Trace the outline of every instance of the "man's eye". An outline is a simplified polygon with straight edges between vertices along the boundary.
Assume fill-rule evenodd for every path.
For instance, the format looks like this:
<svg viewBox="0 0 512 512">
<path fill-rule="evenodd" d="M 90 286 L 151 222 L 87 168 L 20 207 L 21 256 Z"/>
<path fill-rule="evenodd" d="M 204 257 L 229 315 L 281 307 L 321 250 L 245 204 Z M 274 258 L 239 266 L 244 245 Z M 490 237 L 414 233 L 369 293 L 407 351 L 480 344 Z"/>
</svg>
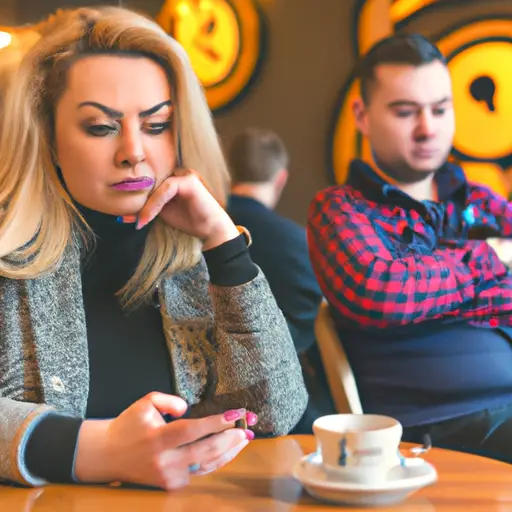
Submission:
<svg viewBox="0 0 512 512">
<path fill-rule="evenodd" d="M 397 116 L 399 117 L 406 118 L 404 117 L 409 117 L 414 114 L 413 113 L 412 111 L 397 111 Z"/>
</svg>

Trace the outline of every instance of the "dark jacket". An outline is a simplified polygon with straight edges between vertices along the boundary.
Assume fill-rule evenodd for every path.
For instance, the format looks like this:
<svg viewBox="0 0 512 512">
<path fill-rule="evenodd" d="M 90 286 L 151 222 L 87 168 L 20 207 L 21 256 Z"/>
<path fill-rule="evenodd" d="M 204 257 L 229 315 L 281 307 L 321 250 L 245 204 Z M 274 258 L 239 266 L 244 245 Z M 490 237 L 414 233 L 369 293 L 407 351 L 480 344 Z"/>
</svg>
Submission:
<svg viewBox="0 0 512 512">
<path fill-rule="evenodd" d="M 254 263 L 261 268 L 267 279 L 278 304 L 286 319 L 298 354 L 306 352 L 315 342 L 314 323 L 322 297 L 320 289 L 310 263 L 305 229 L 296 223 L 280 215 L 253 198 L 231 195 L 228 205 L 228 212 L 235 223 L 247 227 L 251 233 L 253 242 L 249 250 Z"/>
</svg>

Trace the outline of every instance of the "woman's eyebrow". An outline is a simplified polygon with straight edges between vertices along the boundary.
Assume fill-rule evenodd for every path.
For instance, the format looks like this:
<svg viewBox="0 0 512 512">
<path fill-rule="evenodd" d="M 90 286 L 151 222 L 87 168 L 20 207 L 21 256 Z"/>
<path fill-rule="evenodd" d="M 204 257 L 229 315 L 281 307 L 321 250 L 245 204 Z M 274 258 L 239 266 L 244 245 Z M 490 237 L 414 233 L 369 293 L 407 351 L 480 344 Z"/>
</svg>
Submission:
<svg viewBox="0 0 512 512">
<path fill-rule="evenodd" d="M 98 109 L 108 116 L 112 119 L 119 119 L 123 118 L 125 114 L 100 103 L 91 101 L 87 101 L 79 104 L 79 108 L 90 106 Z M 143 111 L 138 114 L 140 118 L 145 118 L 150 116 L 154 114 L 164 107 L 173 105 L 171 100 L 166 100 L 148 109 Z"/>
</svg>

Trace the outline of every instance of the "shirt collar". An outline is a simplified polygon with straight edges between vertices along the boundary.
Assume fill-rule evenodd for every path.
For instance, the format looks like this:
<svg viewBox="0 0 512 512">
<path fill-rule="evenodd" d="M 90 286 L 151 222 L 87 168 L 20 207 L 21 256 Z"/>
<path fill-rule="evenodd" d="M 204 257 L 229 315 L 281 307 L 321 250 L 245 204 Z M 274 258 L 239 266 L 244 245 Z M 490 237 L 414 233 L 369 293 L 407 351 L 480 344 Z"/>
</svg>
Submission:
<svg viewBox="0 0 512 512">
<path fill-rule="evenodd" d="M 398 199 L 407 200 L 416 202 L 415 200 L 395 186 L 385 181 L 382 177 L 378 175 L 370 165 L 359 159 L 355 159 L 350 163 L 349 174 L 346 184 L 364 193 L 364 195 L 377 201 L 381 200 Z M 454 164 L 447 162 L 435 173 L 434 180 L 438 187 L 439 202 L 456 201 L 461 201 L 465 204 L 468 193 L 468 183 L 462 168 Z"/>
<path fill-rule="evenodd" d="M 241 195 L 231 194 L 228 199 L 228 209 L 230 205 L 244 203 L 244 206 L 248 207 L 252 207 L 256 209 L 270 209 L 265 205 L 256 199 L 252 197 Z"/>
</svg>

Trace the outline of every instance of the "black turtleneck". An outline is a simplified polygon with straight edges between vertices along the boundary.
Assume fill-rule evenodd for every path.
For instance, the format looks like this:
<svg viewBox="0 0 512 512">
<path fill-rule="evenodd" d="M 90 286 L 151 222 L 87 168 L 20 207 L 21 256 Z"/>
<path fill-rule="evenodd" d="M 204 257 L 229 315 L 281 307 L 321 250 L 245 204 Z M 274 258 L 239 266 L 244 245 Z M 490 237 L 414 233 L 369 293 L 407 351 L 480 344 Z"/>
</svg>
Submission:
<svg viewBox="0 0 512 512">
<path fill-rule="evenodd" d="M 174 378 L 159 311 L 155 303 L 144 304 L 132 311 L 122 308 L 116 294 L 130 278 L 139 262 L 149 230 L 149 226 L 137 231 L 133 224 L 120 224 L 115 217 L 80 208 L 83 214 L 96 236 L 96 241 L 82 263 L 82 288 L 87 329 L 89 356 L 90 384 L 86 415 L 87 419 L 114 418 L 137 400 L 152 391 L 174 394 Z M 29 472 L 51 482 L 74 482 L 73 469 L 78 433 L 83 420 L 55 413 L 45 417 L 36 426 L 27 443 L 25 461 Z M 252 262 L 243 235 L 203 253 L 210 275 L 211 283 L 221 286 L 236 286 L 249 281 L 255 277 L 258 271 Z"/>
</svg>

